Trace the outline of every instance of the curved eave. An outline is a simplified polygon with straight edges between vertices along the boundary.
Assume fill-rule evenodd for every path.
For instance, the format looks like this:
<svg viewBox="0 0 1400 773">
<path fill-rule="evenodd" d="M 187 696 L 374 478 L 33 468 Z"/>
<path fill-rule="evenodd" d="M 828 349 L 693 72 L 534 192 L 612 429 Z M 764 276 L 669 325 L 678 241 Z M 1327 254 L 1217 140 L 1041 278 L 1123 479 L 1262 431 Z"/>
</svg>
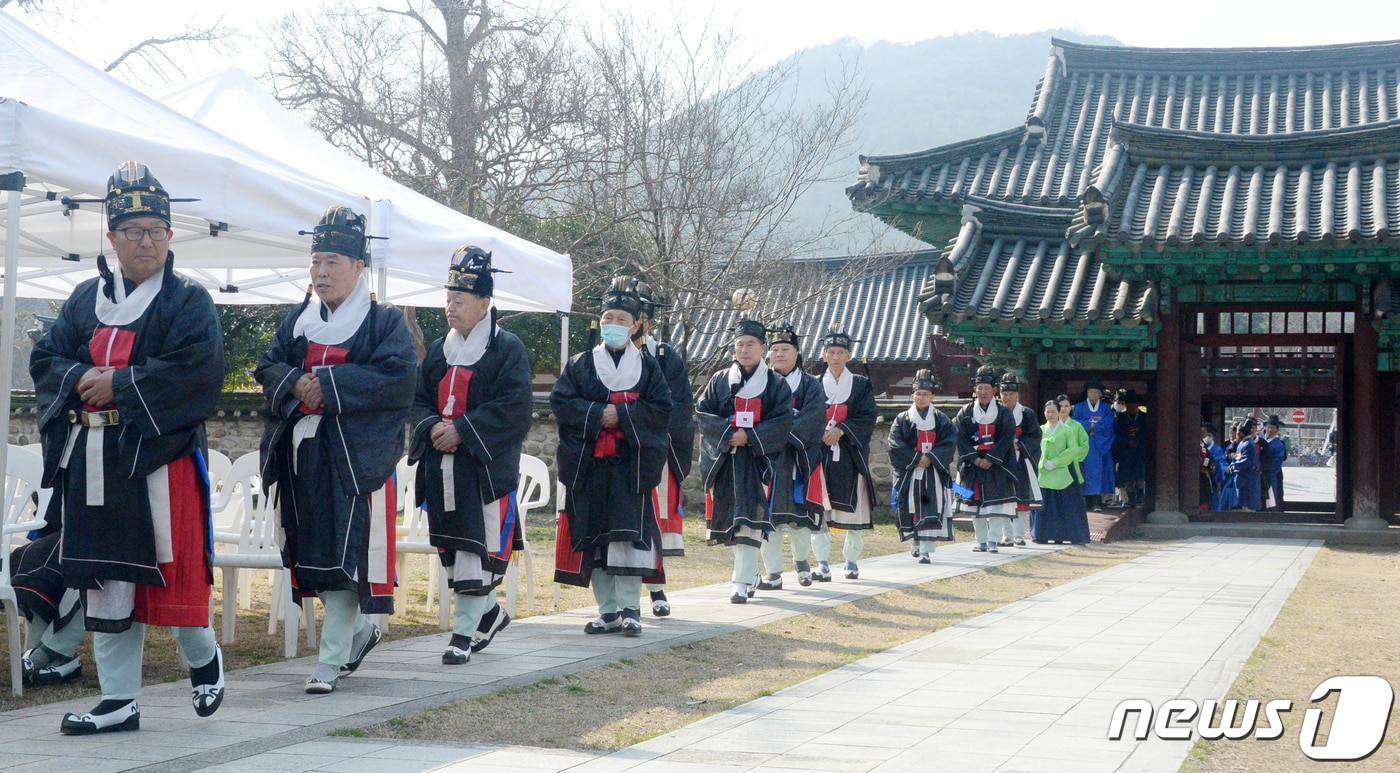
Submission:
<svg viewBox="0 0 1400 773">
<path fill-rule="evenodd" d="M 1400 156 L 1400 118 L 1386 121 L 1361 126 L 1296 132 L 1279 135 L 1245 135 L 1212 133 L 1117 123 L 1112 128 L 1112 139 L 1126 150 L 1129 163 L 1154 165 L 1247 166 L 1274 167 L 1280 165 L 1345 163 Z"/>
<path fill-rule="evenodd" d="M 1400 41 L 1383 41 L 1319 46 L 1215 48 L 1208 49 L 1123 47 L 1082 44 L 1055 38 L 1051 44 L 1059 49 L 1067 71 L 1104 71 L 1166 73 L 1242 73 L 1307 72 L 1364 66 L 1395 67 L 1400 60 Z"/>
</svg>

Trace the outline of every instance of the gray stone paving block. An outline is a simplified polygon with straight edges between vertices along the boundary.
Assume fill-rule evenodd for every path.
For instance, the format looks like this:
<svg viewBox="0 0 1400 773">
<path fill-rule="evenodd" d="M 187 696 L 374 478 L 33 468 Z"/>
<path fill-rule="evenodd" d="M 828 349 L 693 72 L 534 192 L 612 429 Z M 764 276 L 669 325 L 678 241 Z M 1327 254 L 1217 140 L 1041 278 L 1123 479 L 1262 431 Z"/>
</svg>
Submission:
<svg viewBox="0 0 1400 773">
<path fill-rule="evenodd" d="M 359 757 L 338 762 L 317 764 L 316 773 L 424 773 L 440 769 L 442 762 L 432 761 L 392 759 L 379 759 Z"/>
</svg>

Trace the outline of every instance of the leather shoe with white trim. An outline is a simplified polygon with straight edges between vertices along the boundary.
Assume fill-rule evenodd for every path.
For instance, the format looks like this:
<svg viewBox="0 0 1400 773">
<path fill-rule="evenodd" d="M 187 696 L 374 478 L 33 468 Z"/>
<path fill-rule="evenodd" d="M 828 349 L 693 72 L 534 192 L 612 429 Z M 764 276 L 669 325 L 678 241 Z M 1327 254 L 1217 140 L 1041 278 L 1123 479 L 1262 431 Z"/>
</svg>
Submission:
<svg viewBox="0 0 1400 773">
<path fill-rule="evenodd" d="M 190 676 L 192 687 L 192 702 L 196 714 L 201 717 L 208 717 L 215 713 L 220 706 L 225 694 L 225 680 L 221 647 L 217 645 L 214 661 L 204 667 L 190 669 Z"/>
<path fill-rule="evenodd" d="M 354 673 L 361 665 L 364 659 L 369 653 L 382 639 L 382 631 L 372 623 L 366 623 L 370 630 L 367 635 L 359 642 L 352 641 L 352 645 L 357 645 L 355 654 L 349 662 L 340 667 L 339 676 L 347 676 Z M 356 638 L 360 638 L 357 631 Z"/>
<path fill-rule="evenodd" d="M 88 735 L 101 733 L 139 730 L 140 716 L 139 708 L 134 700 L 127 701 L 117 707 L 101 713 L 97 713 L 108 701 L 104 700 L 91 712 L 80 716 L 72 713 L 67 713 L 62 720 L 60 730 L 64 735 Z"/>
<path fill-rule="evenodd" d="M 448 646 L 442 656 L 442 664 L 447 665 L 462 665 L 468 663 L 474 649 L 471 638 L 453 632 Z"/>
<path fill-rule="evenodd" d="M 476 631 L 471 638 L 470 648 L 472 652 L 479 652 L 487 647 L 493 640 L 495 635 L 509 625 L 511 619 L 509 615 L 498 603 L 493 609 L 483 616 Z"/>
</svg>

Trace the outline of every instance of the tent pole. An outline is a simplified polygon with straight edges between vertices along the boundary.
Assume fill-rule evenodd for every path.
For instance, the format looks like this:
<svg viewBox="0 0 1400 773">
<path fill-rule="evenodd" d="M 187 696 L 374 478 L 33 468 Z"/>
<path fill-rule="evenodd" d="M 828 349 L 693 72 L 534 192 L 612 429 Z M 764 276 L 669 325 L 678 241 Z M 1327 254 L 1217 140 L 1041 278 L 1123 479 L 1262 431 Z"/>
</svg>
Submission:
<svg viewBox="0 0 1400 773">
<path fill-rule="evenodd" d="M 7 440 L 0 448 L 0 471 L 6 469 L 8 461 L 8 431 L 11 409 L 11 395 L 15 341 L 16 307 L 21 194 L 25 180 L 22 173 L 17 172 L 0 177 L 0 190 L 8 191 L 8 203 L 5 222 L 6 234 L 4 285 L 4 305 L 3 324 L 0 328 L 0 338 L 4 343 L 4 355 L 0 359 L 0 382 L 3 386 L 3 391 L 0 395 L 0 415 L 6 419 Z"/>
<path fill-rule="evenodd" d="M 568 343 L 569 335 L 569 326 L 570 318 L 568 312 L 559 312 L 561 323 L 560 356 L 560 361 L 559 372 L 562 377 L 564 367 L 567 365 L 569 356 L 569 347 Z"/>
</svg>

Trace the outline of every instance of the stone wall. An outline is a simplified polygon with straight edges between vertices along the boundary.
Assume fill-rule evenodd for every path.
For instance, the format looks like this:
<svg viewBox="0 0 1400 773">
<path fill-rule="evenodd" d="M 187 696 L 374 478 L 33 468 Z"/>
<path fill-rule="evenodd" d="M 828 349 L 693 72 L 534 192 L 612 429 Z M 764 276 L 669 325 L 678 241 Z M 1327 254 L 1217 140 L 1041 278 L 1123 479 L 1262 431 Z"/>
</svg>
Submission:
<svg viewBox="0 0 1400 773">
<path fill-rule="evenodd" d="M 262 430 L 262 417 L 258 402 L 249 396 L 228 396 L 206 424 L 210 448 L 224 453 L 232 460 L 257 450 Z M 543 460 L 554 477 L 556 471 L 557 427 L 546 406 L 537 405 L 530 432 L 525 442 L 524 452 Z M 904 406 L 881 407 L 881 418 L 872 438 L 872 471 L 877 487 L 877 506 L 887 506 L 892 478 L 887 454 L 885 450 L 890 418 Z M 18 445 L 25 445 L 39 442 L 33 399 L 17 395 L 8 428 L 8 443 Z M 688 505 L 694 510 L 702 501 L 697 464 L 684 485 Z"/>
</svg>

